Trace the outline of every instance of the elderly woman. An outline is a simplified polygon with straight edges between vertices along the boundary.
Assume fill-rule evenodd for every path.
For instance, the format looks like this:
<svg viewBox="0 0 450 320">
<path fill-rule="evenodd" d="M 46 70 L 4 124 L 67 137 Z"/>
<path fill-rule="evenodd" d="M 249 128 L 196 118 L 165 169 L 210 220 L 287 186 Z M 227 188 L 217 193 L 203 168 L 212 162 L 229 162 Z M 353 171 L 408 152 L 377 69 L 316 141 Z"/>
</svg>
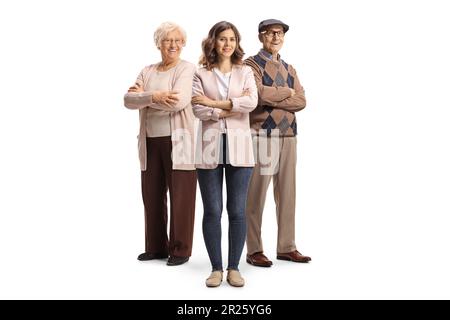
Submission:
<svg viewBox="0 0 450 320">
<path fill-rule="evenodd" d="M 188 261 L 192 251 L 196 190 L 196 174 L 194 162 L 194 117 L 191 105 L 192 82 L 196 66 L 179 58 L 186 41 L 185 31 L 176 24 L 165 22 L 154 32 L 154 41 L 161 54 L 162 61 L 145 67 L 140 73 L 135 83 L 124 97 L 125 106 L 130 109 L 138 109 L 140 118 L 140 130 L 138 139 L 143 201 L 145 210 L 145 252 L 138 256 L 138 260 L 166 259 L 169 255 L 167 266 L 179 265 Z M 170 194 L 170 233 L 167 237 L 167 189 Z"/>
<path fill-rule="evenodd" d="M 229 223 L 227 280 L 231 286 L 241 287 L 245 284 L 238 267 L 246 236 L 246 221 L 245 214 L 247 191 L 254 163 L 251 134 L 249 124 L 249 114 L 257 105 L 257 89 L 251 68 L 242 64 L 243 51 L 240 45 L 240 34 L 234 25 L 224 20 L 214 25 L 202 44 L 203 54 L 200 63 L 203 67 L 194 75 L 193 94 L 193 107 L 195 116 L 201 120 L 203 138 L 198 140 L 202 146 L 197 150 L 202 150 L 201 158 L 197 162 L 197 171 L 204 209 L 203 224 L 203 235 L 212 266 L 212 273 L 206 281 L 207 287 L 216 287 L 221 284 L 223 275 L 221 244 L 221 220 L 223 197 L 222 193 L 223 177 L 225 175 L 227 193 L 227 207 Z"/>
</svg>

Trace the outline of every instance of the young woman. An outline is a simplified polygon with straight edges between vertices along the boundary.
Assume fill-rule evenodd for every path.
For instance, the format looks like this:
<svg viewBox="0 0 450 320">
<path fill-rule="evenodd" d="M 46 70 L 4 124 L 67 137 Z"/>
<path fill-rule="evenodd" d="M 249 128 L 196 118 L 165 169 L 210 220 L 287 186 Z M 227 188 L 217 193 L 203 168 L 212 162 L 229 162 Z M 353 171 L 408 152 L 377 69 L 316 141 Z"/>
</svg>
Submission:
<svg viewBox="0 0 450 320">
<path fill-rule="evenodd" d="M 240 34 L 234 25 L 223 20 L 212 27 L 202 45 L 203 54 L 200 63 L 202 67 L 194 75 L 192 100 L 194 115 L 202 121 L 199 130 L 202 136 L 198 139 L 196 167 L 204 207 L 203 226 L 204 239 L 212 267 L 212 273 L 205 283 L 209 287 L 216 287 L 221 284 L 223 271 L 221 245 L 221 220 L 223 197 L 222 193 L 223 177 L 225 173 L 227 196 L 227 208 L 229 220 L 227 281 L 233 286 L 241 287 L 245 284 L 238 267 L 246 236 L 246 222 L 245 213 L 247 190 L 254 163 L 251 134 L 249 124 L 249 112 L 256 108 L 258 96 L 253 73 L 250 67 L 243 65 L 242 60 L 244 54 L 240 44 Z"/>
</svg>

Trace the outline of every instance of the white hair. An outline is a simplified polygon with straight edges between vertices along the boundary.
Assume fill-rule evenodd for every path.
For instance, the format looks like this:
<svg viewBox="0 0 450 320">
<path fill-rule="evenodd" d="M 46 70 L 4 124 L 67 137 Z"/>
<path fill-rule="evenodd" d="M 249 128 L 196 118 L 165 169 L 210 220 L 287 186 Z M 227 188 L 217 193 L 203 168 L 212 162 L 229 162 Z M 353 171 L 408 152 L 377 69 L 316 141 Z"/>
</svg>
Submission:
<svg viewBox="0 0 450 320">
<path fill-rule="evenodd" d="M 158 49 L 161 47 L 161 42 L 167 35 L 169 33 L 173 31 L 177 30 L 182 34 L 183 42 L 183 47 L 186 42 L 186 34 L 185 30 L 178 25 L 174 23 L 170 22 L 164 22 L 158 27 L 154 33 L 154 42 Z"/>
</svg>

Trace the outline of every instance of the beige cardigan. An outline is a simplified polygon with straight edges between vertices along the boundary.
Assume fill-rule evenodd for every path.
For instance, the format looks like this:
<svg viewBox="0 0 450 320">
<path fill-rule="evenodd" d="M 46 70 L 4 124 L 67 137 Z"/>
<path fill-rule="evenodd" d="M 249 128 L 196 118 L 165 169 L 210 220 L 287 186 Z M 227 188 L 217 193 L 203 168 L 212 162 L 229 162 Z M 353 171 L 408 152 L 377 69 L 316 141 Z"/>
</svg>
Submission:
<svg viewBox="0 0 450 320">
<path fill-rule="evenodd" d="M 127 93 L 124 97 L 124 103 L 126 108 L 139 110 L 140 124 L 140 129 L 138 139 L 138 146 L 141 171 L 145 171 L 147 167 L 146 130 L 147 109 L 152 108 L 170 112 L 173 170 L 195 170 L 195 142 L 194 123 L 195 119 L 192 111 L 191 100 L 191 92 L 193 76 L 196 69 L 195 65 L 186 61 L 182 60 L 173 68 L 176 68 L 169 85 L 170 90 L 175 90 L 179 91 L 179 101 L 175 106 L 170 107 L 152 102 L 152 92 L 147 91 L 149 76 L 152 72 L 156 72 L 157 64 L 151 65 L 144 68 L 137 78 L 135 85 L 144 90 L 144 92 L 136 93 Z"/>
<path fill-rule="evenodd" d="M 258 94 L 252 69 L 247 66 L 234 65 L 232 69 L 228 94 L 228 98 L 232 103 L 232 110 L 238 114 L 224 118 L 226 124 L 227 132 L 228 154 L 231 165 L 239 167 L 253 167 L 255 163 L 254 159 L 252 139 L 249 121 L 249 113 L 256 107 L 258 100 Z M 220 135 L 220 129 L 219 116 L 222 111 L 220 109 L 208 107 L 201 105 L 193 105 L 194 115 L 201 120 L 199 131 L 197 150 L 202 152 L 197 152 L 196 163 L 196 168 L 207 169 L 212 169 L 216 168 L 219 162 L 220 150 L 219 151 Z M 217 82 L 215 73 L 204 68 L 200 68 L 194 76 L 193 87 L 193 96 L 204 95 L 215 100 L 220 100 Z M 244 90 L 249 90 L 250 96 L 242 96 Z"/>
</svg>

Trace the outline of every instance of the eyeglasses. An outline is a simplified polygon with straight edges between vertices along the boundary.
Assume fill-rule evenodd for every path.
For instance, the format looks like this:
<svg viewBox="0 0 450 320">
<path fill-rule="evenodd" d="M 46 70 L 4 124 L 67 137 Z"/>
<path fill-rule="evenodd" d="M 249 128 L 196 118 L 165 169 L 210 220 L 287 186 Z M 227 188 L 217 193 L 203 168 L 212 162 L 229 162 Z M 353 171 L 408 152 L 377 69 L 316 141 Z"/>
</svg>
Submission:
<svg viewBox="0 0 450 320">
<path fill-rule="evenodd" d="M 182 45 L 184 44 L 184 40 L 180 39 L 165 39 L 161 40 L 161 42 L 162 44 L 167 46 L 168 45 L 172 43 L 173 42 L 178 46 Z"/>
<path fill-rule="evenodd" d="M 285 34 L 283 30 L 277 31 L 270 30 L 268 31 L 263 31 L 262 34 L 268 38 L 272 38 L 276 35 L 281 38 L 283 38 Z"/>
</svg>

